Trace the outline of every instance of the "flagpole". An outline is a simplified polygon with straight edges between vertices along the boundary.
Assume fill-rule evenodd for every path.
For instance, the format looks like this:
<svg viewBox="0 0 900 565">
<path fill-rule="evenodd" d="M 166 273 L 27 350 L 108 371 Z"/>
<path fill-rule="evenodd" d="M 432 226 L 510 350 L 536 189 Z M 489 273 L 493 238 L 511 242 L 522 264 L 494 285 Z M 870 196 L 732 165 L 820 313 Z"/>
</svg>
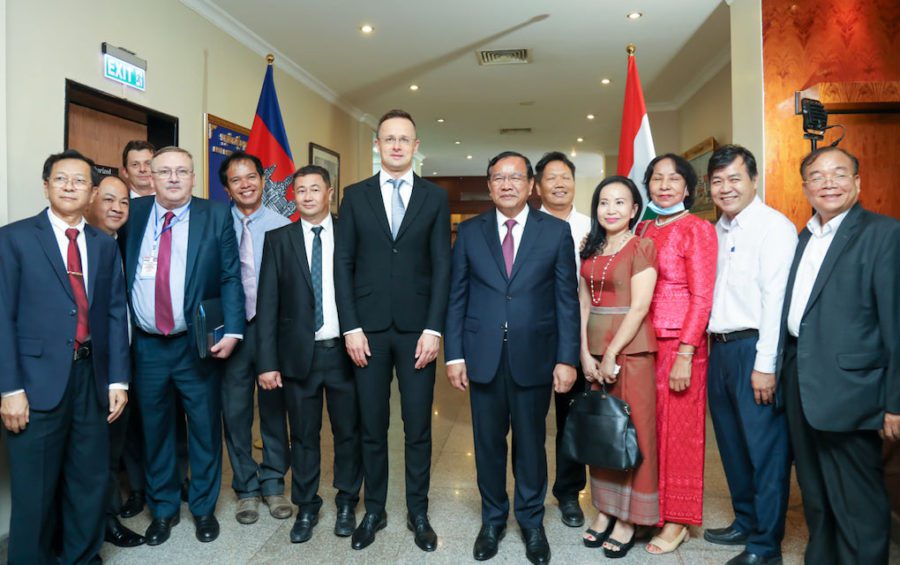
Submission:
<svg viewBox="0 0 900 565">
<path fill-rule="evenodd" d="M 275 58 L 274 54 L 270 53 L 266 56 L 267 63 L 269 66 L 273 65 Z"/>
</svg>

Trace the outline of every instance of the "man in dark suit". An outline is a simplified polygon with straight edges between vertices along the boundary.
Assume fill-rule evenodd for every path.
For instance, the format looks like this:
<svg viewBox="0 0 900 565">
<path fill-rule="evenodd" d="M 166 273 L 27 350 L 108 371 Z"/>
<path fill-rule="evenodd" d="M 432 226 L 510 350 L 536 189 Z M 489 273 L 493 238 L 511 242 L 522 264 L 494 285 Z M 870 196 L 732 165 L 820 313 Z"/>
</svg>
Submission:
<svg viewBox="0 0 900 565">
<path fill-rule="evenodd" d="M 130 379 L 124 280 L 116 241 L 85 223 L 82 213 L 91 195 L 93 163 L 78 152 L 71 150 L 48 157 L 43 170 L 44 192 L 51 206 L 36 216 L 0 228 L 0 351 L 0 415 L 7 430 L 12 500 L 8 557 L 10 564 L 99 563 L 107 496 L 109 437 L 109 424 L 119 417 L 127 401 L 127 384 Z M 61 510 L 62 543 L 60 556 L 53 555 L 52 545 L 57 507 Z"/>
<path fill-rule="evenodd" d="M 340 235 L 335 253 L 335 283 L 337 303 L 346 349 L 354 363 L 358 398 L 366 403 L 360 411 L 366 514 L 352 538 L 353 549 L 364 549 L 374 540 L 376 531 L 386 527 L 385 501 L 387 497 L 389 401 L 392 374 L 396 368 L 401 399 L 405 437 L 407 527 L 415 533 L 415 544 L 425 551 L 434 551 L 438 539 L 427 519 L 431 456 L 431 422 L 435 366 L 446 310 L 450 266 L 449 249 L 449 209 L 445 191 L 412 173 L 412 159 L 419 146 L 413 117 L 401 110 L 391 110 L 379 120 L 376 143 L 381 159 L 382 170 L 375 176 L 347 188 L 340 210 Z"/>
<path fill-rule="evenodd" d="M 290 534 L 292 543 L 303 543 L 311 538 L 323 500 L 318 494 L 320 470 L 320 432 L 324 395 L 327 391 L 328 410 L 334 438 L 334 486 L 337 490 L 335 534 L 344 537 L 351 535 L 356 527 L 355 512 L 362 480 L 356 394 L 352 368 L 341 338 L 334 288 L 333 261 L 337 222 L 330 216 L 330 204 L 334 193 L 327 170 L 313 164 L 298 169 L 293 178 L 294 195 L 301 221 L 267 233 L 263 255 L 257 312 L 259 386 L 269 391 L 284 387 L 292 435 L 292 500 L 300 510 Z"/>
<path fill-rule="evenodd" d="M 788 280 L 777 363 L 778 402 L 786 411 L 809 535 L 805 558 L 808 564 L 849 563 L 883 564 L 888 562 L 890 514 L 882 467 L 882 438 L 900 440 L 900 224 L 897 220 L 867 211 L 858 202 L 860 183 L 857 158 L 838 147 L 825 147 L 808 154 L 801 164 L 803 192 L 816 212 L 801 233 Z"/>
<path fill-rule="evenodd" d="M 152 170 L 156 196 L 133 199 L 126 237 L 126 279 L 134 329 L 133 340 L 137 396 L 141 411 L 144 434 L 147 496 L 153 519 L 145 535 L 148 545 L 165 543 L 180 518 L 180 486 L 176 470 L 175 437 L 175 395 L 181 397 L 188 419 L 191 478 L 188 503 L 195 522 L 197 540 L 208 542 L 218 538 L 219 528 L 214 512 L 220 488 L 222 445 L 220 390 L 223 364 L 245 332 L 244 303 L 237 246 L 230 211 L 226 205 L 191 196 L 194 174 L 192 156 L 182 148 L 168 147 L 158 150 L 153 159 Z M 224 336 L 210 348 L 210 356 L 200 359 L 194 335 L 194 315 L 202 301 L 220 298 L 224 320 Z"/>
<path fill-rule="evenodd" d="M 488 189 L 496 208 L 460 224 L 453 252 L 450 297 L 447 319 L 445 353 L 449 383 L 460 390 L 470 389 L 477 475 L 482 499 L 482 527 L 472 551 L 476 560 L 492 559 L 505 532 L 509 503 L 506 491 L 507 432 L 512 425 L 513 465 L 515 480 L 515 515 L 524 536 L 527 558 L 533 563 L 549 563 L 550 550 L 543 527 L 544 501 L 547 487 L 546 418 L 552 391 L 566 393 L 575 381 L 579 347 L 579 311 L 575 270 L 572 258 L 573 241 L 568 223 L 526 206 L 534 184 L 530 161 L 520 153 L 504 152 L 491 159 L 488 168 Z"/>
</svg>

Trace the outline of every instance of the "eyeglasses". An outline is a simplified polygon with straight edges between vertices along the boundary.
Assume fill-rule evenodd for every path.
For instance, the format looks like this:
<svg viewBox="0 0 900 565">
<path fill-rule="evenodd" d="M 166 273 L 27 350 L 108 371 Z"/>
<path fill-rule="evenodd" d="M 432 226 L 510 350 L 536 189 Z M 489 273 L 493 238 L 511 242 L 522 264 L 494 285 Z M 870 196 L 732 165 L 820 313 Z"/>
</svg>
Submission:
<svg viewBox="0 0 900 565">
<path fill-rule="evenodd" d="M 806 184 L 811 187 L 817 189 L 827 185 L 828 183 L 832 182 L 836 185 L 846 185 L 855 175 L 843 173 L 833 175 L 828 175 L 816 174 L 806 179 Z"/>
<path fill-rule="evenodd" d="M 410 138 L 405 136 L 399 137 L 391 136 L 380 138 L 381 142 L 387 145 L 393 145 L 398 144 L 405 147 L 411 145 L 414 140 Z"/>
<path fill-rule="evenodd" d="M 182 168 L 174 169 L 163 168 L 158 170 L 152 171 L 154 175 L 159 178 L 169 178 L 173 173 L 180 179 L 185 179 L 189 177 L 193 172 L 192 170 L 186 168 Z"/>
<path fill-rule="evenodd" d="M 525 182 L 528 176 L 520 174 L 502 175 L 497 174 L 490 177 L 490 183 L 497 185 L 501 185 L 508 181 L 515 185 L 519 185 Z"/>
<path fill-rule="evenodd" d="M 61 189 L 70 184 L 75 190 L 84 190 L 91 187 L 91 181 L 81 176 L 69 177 L 63 174 L 58 174 L 49 179 L 49 184 L 55 188 Z"/>
</svg>

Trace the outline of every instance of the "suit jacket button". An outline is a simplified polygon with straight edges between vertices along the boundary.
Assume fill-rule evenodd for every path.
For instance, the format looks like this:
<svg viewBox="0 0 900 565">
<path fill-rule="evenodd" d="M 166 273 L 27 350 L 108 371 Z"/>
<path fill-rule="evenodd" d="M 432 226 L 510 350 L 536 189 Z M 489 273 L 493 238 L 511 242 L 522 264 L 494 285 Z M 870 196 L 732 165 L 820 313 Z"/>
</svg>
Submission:
<svg viewBox="0 0 900 565">
<path fill-rule="evenodd" d="M 506 298 L 507 301 L 511 301 L 512 300 L 512 296 L 507 295 Z"/>
<path fill-rule="evenodd" d="M 399 254 L 398 249 L 394 248 L 392 248 L 392 252 L 395 254 Z"/>
<path fill-rule="evenodd" d="M 72 339 L 68 339 L 67 342 L 68 345 L 74 345 L 74 340 Z"/>
<path fill-rule="evenodd" d="M 70 316 L 73 316 L 77 314 L 77 310 L 76 309 L 72 309 L 70 312 Z"/>
</svg>

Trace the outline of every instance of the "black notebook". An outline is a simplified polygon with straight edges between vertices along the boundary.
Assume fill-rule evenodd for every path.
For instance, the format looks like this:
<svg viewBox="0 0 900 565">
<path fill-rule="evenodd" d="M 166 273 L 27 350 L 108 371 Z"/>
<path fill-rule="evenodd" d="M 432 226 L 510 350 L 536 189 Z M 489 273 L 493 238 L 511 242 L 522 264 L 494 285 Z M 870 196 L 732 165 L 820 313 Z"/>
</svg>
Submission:
<svg viewBox="0 0 900 565">
<path fill-rule="evenodd" d="M 195 314 L 194 325 L 196 343 L 200 358 L 203 359 L 211 356 L 210 349 L 224 337 L 224 319 L 221 300 L 220 297 L 203 301 L 199 306 Z"/>
</svg>

